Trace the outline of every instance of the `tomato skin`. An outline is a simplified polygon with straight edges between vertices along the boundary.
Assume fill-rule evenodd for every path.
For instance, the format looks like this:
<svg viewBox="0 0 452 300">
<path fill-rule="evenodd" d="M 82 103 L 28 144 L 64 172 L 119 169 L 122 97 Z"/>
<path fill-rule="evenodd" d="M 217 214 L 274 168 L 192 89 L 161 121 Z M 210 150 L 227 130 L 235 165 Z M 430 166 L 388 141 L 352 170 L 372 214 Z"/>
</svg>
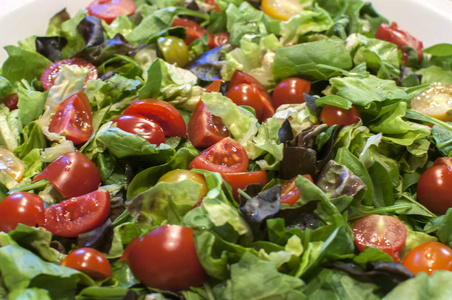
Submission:
<svg viewBox="0 0 452 300">
<path fill-rule="evenodd" d="M 189 165 L 189 169 L 202 169 L 215 172 L 224 173 L 244 172 L 247 168 L 249 164 L 247 153 L 243 147 L 236 141 L 228 137 L 223 139 L 201 152 Z"/>
<path fill-rule="evenodd" d="M 31 227 L 37 226 L 42 226 L 44 223 L 44 202 L 38 195 L 27 192 L 18 192 L 6 196 L 0 203 L 0 231 L 8 232 L 15 229 L 18 224 L 21 223 Z"/>
<path fill-rule="evenodd" d="M 192 286 L 196 287 L 201 286 L 207 278 L 207 276 L 199 261 L 196 251 L 193 238 L 193 229 L 177 225 L 165 225 L 154 230 L 145 236 L 136 240 L 132 243 L 128 245 L 125 251 L 129 253 L 125 258 L 134 276 L 148 287 L 175 292 L 187 290 Z"/>
<path fill-rule="evenodd" d="M 170 183 L 175 182 L 180 182 L 186 180 L 192 180 L 202 185 L 199 198 L 201 199 L 207 194 L 208 190 L 207 184 L 205 180 L 203 175 L 184 169 L 175 169 L 166 173 L 159 178 L 158 182 L 166 182 Z"/>
<path fill-rule="evenodd" d="M 235 104 L 240 105 L 246 105 L 252 107 L 255 111 L 257 119 L 262 120 L 263 109 L 259 90 L 255 86 L 244 83 L 236 85 L 229 89 L 226 96 L 232 100 Z"/>
<path fill-rule="evenodd" d="M 78 196 L 91 192 L 97 189 L 101 182 L 101 178 L 98 170 L 95 164 L 83 154 L 77 151 L 74 151 L 61 156 L 51 163 L 39 174 L 35 176 L 33 180 L 34 182 L 45 178 L 60 192 L 62 196 L 66 198 Z"/>
<path fill-rule="evenodd" d="M 139 134 L 151 144 L 159 145 L 165 142 L 165 135 L 163 130 L 160 125 L 142 116 L 138 115 L 121 115 L 111 120 L 116 124 L 118 128 L 129 133 L 135 134 Z"/>
<path fill-rule="evenodd" d="M 417 39 L 408 32 L 398 27 L 396 23 L 392 22 L 391 24 L 381 24 L 377 32 L 375 37 L 378 39 L 393 43 L 393 44 L 397 45 L 399 49 L 404 46 L 411 46 L 417 51 L 418 55 L 418 61 L 422 60 L 423 54 L 423 43 Z M 405 63 L 408 63 L 408 53 L 402 50 L 403 55 L 402 59 Z"/>
<path fill-rule="evenodd" d="M 296 104 L 305 102 L 303 93 L 309 93 L 311 86 L 311 82 L 300 78 L 295 77 L 291 77 L 284 80 L 279 83 L 275 88 L 273 92 L 273 96 L 272 98 L 275 109 L 277 109 L 280 105 L 287 104 Z"/>
<path fill-rule="evenodd" d="M 135 13 L 136 7 L 134 0 L 95 0 L 86 8 L 89 15 L 98 17 L 103 20 L 108 24 L 111 24 L 115 19 L 121 15 L 131 15 Z"/>
<path fill-rule="evenodd" d="M 264 185 L 268 182 L 267 177 L 267 172 L 263 171 L 240 172 L 234 173 L 225 173 L 221 174 L 222 178 L 231 186 L 233 195 L 235 200 L 239 199 L 238 189 L 245 189 L 247 185 L 252 184 L 260 184 Z"/>
<path fill-rule="evenodd" d="M 186 45 L 190 45 L 192 42 L 201 37 L 205 34 L 208 34 L 209 38 L 209 42 L 212 37 L 210 33 L 204 28 L 195 22 L 194 21 L 182 18 L 176 18 L 175 20 L 174 18 L 172 25 L 173 27 L 180 26 L 186 28 L 186 37 L 184 41 Z"/>
<path fill-rule="evenodd" d="M 452 271 L 452 249 L 445 245 L 441 243 L 432 241 L 421 244 L 412 249 L 404 258 L 403 265 L 414 274 L 417 274 L 421 272 L 425 272 L 429 275 L 432 275 L 435 271 L 440 270 L 445 270 Z"/>
<path fill-rule="evenodd" d="M 96 191 L 83 195 L 65 200 L 57 204 L 53 204 L 45 209 L 45 218 L 44 227 L 53 234 L 64 237 L 76 237 L 81 233 L 94 229 L 103 224 L 107 219 L 110 209 L 110 195 L 108 191 L 104 190 L 96 190 Z"/>
<path fill-rule="evenodd" d="M 206 0 L 205 2 L 208 4 L 213 6 L 213 10 L 218 11 L 216 12 L 221 13 L 221 10 L 218 5 L 216 1 L 214 0 Z"/>
<path fill-rule="evenodd" d="M 19 98 L 18 99 L 18 94 L 12 94 L 0 99 L 0 102 L 4 104 L 5 106 L 9 108 L 10 111 L 14 110 L 18 108 L 18 106 L 17 106 Z"/>
<path fill-rule="evenodd" d="M 89 69 L 89 71 L 85 79 L 84 84 L 85 88 L 88 80 L 94 80 L 98 78 L 98 73 L 96 67 L 90 63 L 80 58 L 73 57 L 75 58 L 71 58 L 55 62 L 48 66 L 43 72 L 40 79 L 43 85 L 44 90 L 48 90 L 53 86 L 58 75 L 60 71 L 61 65 L 77 65 L 81 67 L 85 67 Z"/>
<path fill-rule="evenodd" d="M 166 37 L 158 37 L 157 43 L 159 50 L 163 57 L 168 63 L 173 64 L 175 63 L 178 67 L 182 67 L 186 65 L 189 59 L 188 47 L 185 42 L 181 39 L 177 37 L 173 36 L 168 36 Z"/>
<path fill-rule="evenodd" d="M 112 277 L 112 271 L 111 266 L 108 260 L 102 253 L 95 249 L 86 247 L 77 249 L 71 252 L 62 260 L 61 265 L 77 270 L 86 274 L 96 281 L 103 280 L 109 277 Z"/>
<path fill-rule="evenodd" d="M 452 207 L 452 169 L 446 165 L 442 164 L 437 164 L 426 170 L 419 179 L 417 186 L 417 195 L 419 202 L 432 212 L 438 215 L 442 215 L 445 214 L 448 208 Z"/>
<path fill-rule="evenodd" d="M 85 93 L 82 91 L 71 96 L 62 102 L 57 106 L 55 115 L 53 116 L 49 125 L 49 132 L 60 134 L 70 140 L 76 145 L 83 143 L 89 140 L 93 132 L 92 116 L 90 103 L 88 98 Z"/>
<path fill-rule="evenodd" d="M 407 230 L 403 222 L 396 218 L 391 216 L 379 215 L 373 214 L 375 215 L 369 215 L 358 220 L 354 225 L 353 229 L 355 244 L 359 251 L 364 251 L 366 247 L 372 247 L 377 248 L 391 255 L 395 262 L 400 262 L 399 252 L 405 244 L 407 236 Z"/>
<path fill-rule="evenodd" d="M 281 191 L 280 203 L 289 204 L 289 205 L 293 205 L 297 202 L 300 197 L 300 192 L 295 183 L 295 181 L 297 177 L 295 177 L 291 179 L 282 184 Z M 312 182 L 313 182 L 311 175 L 308 174 L 302 175 L 302 176 L 308 179 Z"/>
<path fill-rule="evenodd" d="M 349 109 L 343 109 L 335 106 L 329 105 L 325 105 L 321 112 L 320 118 L 323 122 L 329 126 L 338 125 L 350 125 L 355 124 L 359 122 L 361 117 L 357 109 L 353 106 Z"/>
<path fill-rule="evenodd" d="M 230 43 L 229 42 L 230 34 L 227 32 L 223 32 L 221 33 L 217 33 L 213 35 L 211 39 L 209 39 L 209 43 L 208 46 L 210 49 L 218 47 L 222 45 L 226 45 Z"/>
<path fill-rule="evenodd" d="M 156 99 L 144 99 L 135 102 L 125 109 L 123 115 L 140 115 L 145 117 L 161 126 L 166 136 L 173 136 L 186 137 L 186 125 L 184 120 L 182 116 L 178 110 L 171 104 L 165 101 L 160 100 Z"/>
</svg>

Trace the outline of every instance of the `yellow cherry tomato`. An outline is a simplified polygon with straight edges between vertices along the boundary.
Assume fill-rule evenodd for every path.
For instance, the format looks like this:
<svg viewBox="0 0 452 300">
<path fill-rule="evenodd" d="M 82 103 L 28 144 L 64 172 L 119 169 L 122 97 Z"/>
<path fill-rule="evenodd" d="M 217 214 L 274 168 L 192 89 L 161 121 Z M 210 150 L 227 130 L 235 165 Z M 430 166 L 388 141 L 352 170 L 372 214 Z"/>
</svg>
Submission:
<svg viewBox="0 0 452 300">
<path fill-rule="evenodd" d="M 162 176 L 160 178 L 157 182 L 166 182 L 170 183 L 175 182 L 180 182 L 184 180 L 193 180 L 198 183 L 202 185 L 200 192 L 199 200 L 200 199 L 201 199 L 207 194 L 208 190 L 206 182 L 203 176 L 200 174 L 189 171 L 191 170 L 180 169 L 176 169 L 166 173 Z"/>
<path fill-rule="evenodd" d="M 287 20 L 294 16 L 299 14 L 303 9 L 303 7 L 299 1 L 295 0 L 262 0 L 261 6 L 264 13 L 269 16 L 275 19 L 280 20 Z"/>
<path fill-rule="evenodd" d="M 452 84 L 447 84 L 443 85 L 439 83 L 436 83 L 431 85 L 429 89 L 421 93 L 417 96 L 411 100 L 411 105 L 413 109 L 440 120 L 448 122 L 452 122 Z"/>
<path fill-rule="evenodd" d="M 6 149 L 0 148 L 0 172 L 6 173 L 8 175 L 18 182 L 21 180 L 24 173 L 25 167 L 24 163 L 19 159 L 10 151 Z"/>
<path fill-rule="evenodd" d="M 189 59 L 188 48 L 184 41 L 177 37 L 171 36 L 166 37 L 162 37 L 158 38 L 157 42 L 159 49 L 162 54 L 164 59 L 169 63 L 173 64 L 175 62 L 178 67 L 183 67 L 187 63 Z"/>
</svg>

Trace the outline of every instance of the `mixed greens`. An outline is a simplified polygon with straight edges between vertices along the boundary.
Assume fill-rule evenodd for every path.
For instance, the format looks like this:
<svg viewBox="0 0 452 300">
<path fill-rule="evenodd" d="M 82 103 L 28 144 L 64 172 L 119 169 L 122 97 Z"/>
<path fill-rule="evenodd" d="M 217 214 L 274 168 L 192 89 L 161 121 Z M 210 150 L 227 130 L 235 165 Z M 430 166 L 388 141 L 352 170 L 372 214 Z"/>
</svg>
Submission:
<svg viewBox="0 0 452 300">
<path fill-rule="evenodd" d="M 211 1 L 196 0 L 187 4 L 183 1 L 135 0 L 136 12 L 130 16 L 120 16 L 110 24 L 90 16 L 84 8 L 71 18 L 64 9 L 51 19 L 45 36 L 33 36 L 5 48 L 9 56 L 0 69 L 0 99 L 18 93 L 18 109 L 12 110 L 0 103 L 0 147 L 12 151 L 25 165 L 24 177 L 18 182 L 0 171 L 0 198 L 16 191 L 33 191 L 49 205 L 61 200 L 47 181 L 33 182 L 33 177 L 61 155 L 78 149 L 95 163 L 101 175 L 102 185 L 111 195 L 111 209 L 108 223 L 75 238 L 60 238 L 43 229 L 20 225 L 10 233 L 0 232 L 0 298 L 16 299 L 141 299 L 150 294 L 156 299 L 419 299 L 447 299 L 451 292 L 452 273 L 439 270 L 429 277 L 424 272 L 415 276 L 385 252 L 372 247 L 360 252 L 355 248 L 352 226 L 359 218 L 372 214 L 393 215 L 405 223 L 408 234 L 401 258 L 413 248 L 426 241 L 439 241 L 452 247 L 452 210 L 441 216 L 435 215 L 417 201 L 416 185 L 421 174 L 440 156 L 449 156 L 452 151 L 452 125 L 412 109 L 409 101 L 435 83 L 452 84 L 452 44 L 439 44 L 423 50 L 422 61 L 413 47 L 402 47 L 409 57 L 406 64 L 401 60 L 402 53 L 395 44 L 374 38 L 380 24 L 389 22 L 362 0 L 301 0 L 303 10 L 286 21 L 276 20 L 262 12 L 259 1 L 217 0 L 220 12 L 212 9 Z M 200 207 L 191 208 L 198 202 L 199 184 L 195 182 L 156 183 L 162 175 L 173 169 L 188 169 L 189 163 L 204 149 L 194 148 L 186 138 L 171 137 L 159 146 L 151 144 L 141 137 L 121 130 L 109 122 L 137 99 L 154 98 L 169 102 L 179 110 L 187 123 L 200 97 L 210 113 L 221 118 L 233 138 L 245 148 L 250 162 L 248 171 L 266 170 L 269 181 L 262 191 L 248 190 L 240 192 L 242 201 L 236 202 L 229 187 L 218 173 L 198 170 L 204 175 L 209 190 Z M 203 286 L 176 294 L 147 288 L 135 279 L 126 262 L 119 260 L 129 242 L 164 224 L 177 224 L 192 228 L 198 257 L 209 277 Z M 235 70 L 241 70 L 257 79 L 270 93 L 281 79 L 296 76 L 313 82 L 310 95 L 305 95 L 305 103 L 280 106 L 272 118 L 259 124 L 253 109 L 238 106 L 221 93 L 203 93 L 209 83 L 217 79 L 230 80 Z M 53 107 L 82 89 L 91 103 L 94 133 L 86 143 L 76 146 L 70 141 L 47 130 Z M 195 20 L 211 33 L 229 32 L 229 43 L 209 50 L 207 34 L 188 45 L 190 62 L 183 68 L 165 61 L 158 44 L 161 37 L 187 38 L 185 28 L 172 25 L 173 20 L 180 17 Z M 84 245 L 95 248 L 107 255 L 113 270 L 113 277 L 98 282 L 83 273 L 58 265 L 68 252 Z M 54 86 L 45 92 L 39 79 L 42 73 L 53 61 L 78 56 L 95 65 L 101 77 L 83 84 L 88 70 L 82 67 L 62 67 Z M 355 106 L 361 114 L 361 122 L 348 126 L 328 126 L 319 122 L 320 109 L 327 104 L 347 109 Z M 294 205 L 280 204 L 281 183 L 295 176 L 300 198 Z M 316 184 L 305 178 L 302 174 L 311 174 Z"/>
</svg>

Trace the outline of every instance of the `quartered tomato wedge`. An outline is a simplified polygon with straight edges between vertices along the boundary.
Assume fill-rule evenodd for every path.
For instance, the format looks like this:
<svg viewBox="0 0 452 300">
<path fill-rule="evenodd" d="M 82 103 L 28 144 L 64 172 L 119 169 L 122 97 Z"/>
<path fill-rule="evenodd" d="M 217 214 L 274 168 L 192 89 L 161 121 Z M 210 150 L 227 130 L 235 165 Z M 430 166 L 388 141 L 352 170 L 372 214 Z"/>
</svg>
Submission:
<svg viewBox="0 0 452 300">
<path fill-rule="evenodd" d="M 188 124 L 188 140 L 196 147 L 201 147 L 206 148 L 216 143 L 222 139 L 229 136 L 229 132 L 220 117 L 213 115 L 207 111 L 207 107 L 200 99 L 192 113 L 192 117 Z M 207 88 L 205 92 L 219 92 L 222 80 L 217 80 L 210 84 Z"/>
<path fill-rule="evenodd" d="M 202 152 L 190 163 L 189 168 L 192 169 L 202 169 L 215 172 L 224 173 L 244 172 L 247 168 L 249 164 L 247 153 L 243 147 L 236 141 L 228 137 L 226 137 Z"/>
<path fill-rule="evenodd" d="M 209 39 L 209 43 L 208 46 L 210 49 L 215 48 L 219 46 L 228 44 L 229 42 L 230 34 L 227 32 L 223 32 L 221 33 L 217 33 L 213 35 L 211 39 Z"/>
<path fill-rule="evenodd" d="M 83 154 L 77 151 L 74 151 L 61 156 L 51 163 L 39 174 L 35 176 L 33 180 L 34 182 L 45 178 L 59 191 L 62 196 L 66 198 L 78 196 L 91 192 L 97 189 L 102 181 L 98 170 L 95 164 L 87 157 Z"/>
<path fill-rule="evenodd" d="M 89 140 L 93 132 L 91 108 L 89 100 L 85 93 L 82 91 L 69 97 L 57 106 L 55 115 L 53 116 L 49 125 L 49 132 L 57 133 L 65 137 L 70 140 L 76 145 L 83 143 Z"/>
<path fill-rule="evenodd" d="M 136 7 L 134 0 L 95 0 L 87 7 L 88 15 L 95 16 L 103 20 L 108 24 L 112 23 L 116 18 L 122 15 L 131 15 L 135 13 Z"/>
<path fill-rule="evenodd" d="M 173 27 L 180 26 L 186 28 L 186 37 L 183 41 L 189 46 L 192 42 L 201 37 L 205 34 L 208 34 L 209 42 L 212 37 L 210 33 L 204 28 L 195 22 L 191 20 L 180 18 L 176 18 L 175 20 L 174 18 L 172 25 Z"/>
<path fill-rule="evenodd" d="M 159 145 L 165 142 L 165 135 L 163 130 L 160 125 L 142 116 L 138 115 L 122 115 L 117 117 L 112 120 L 116 125 L 119 128 L 124 131 L 134 134 L 138 134 L 152 144 Z"/>
<path fill-rule="evenodd" d="M 261 7 L 265 14 L 275 19 L 280 20 L 289 20 L 292 16 L 299 15 L 303 8 L 302 4 L 297 0 L 262 0 Z"/>
<path fill-rule="evenodd" d="M 50 89 L 54 84 L 57 77 L 60 71 L 61 65 L 76 65 L 81 67 L 85 67 L 89 69 L 89 71 L 85 79 L 85 87 L 88 80 L 94 80 L 98 78 L 98 73 L 96 67 L 90 63 L 80 58 L 71 58 L 55 62 L 48 66 L 43 72 L 40 79 L 43 85 L 44 90 Z"/>
<path fill-rule="evenodd" d="M 2 148 L 0 148 L 0 172 L 6 173 L 8 175 L 16 181 L 19 182 L 22 178 L 25 170 L 25 166 L 23 162 L 18 158 L 10 151 L 6 149 Z"/>
<path fill-rule="evenodd" d="M 286 204 L 293 205 L 297 202 L 300 197 L 300 192 L 295 183 L 296 177 L 294 177 L 283 184 L 281 188 L 281 194 L 280 203 L 284 203 Z M 312 177 L 308 174 L 304 174 L 306 175 L 301 175 L 303 176 L 313 182 L 313 181 Z"/>
<path fill-rule="evenodd" d="M 41 227 L 44 223 L 44 202 L 38 195 L 27 192 L 18 192 L 6 196 L 0 203 L 0 231 L 8 232 L 15 229 L 18 224 L 21 223 L 33 227 L 37 225 Z"/>
<path fill-rule="evenodd" d="M 234 199 L 238 200 L 239 196 L 238 189 L 244 190 L 248 185 L 253 184 L 261 184 L 263 187 L 267 182 L 267 172 L 263 171 L 240 172 L 234 173 L 225 173 L 221 174 L 223 179 L 231 186 Z"/>
<path fill-rule="evenodd" d="M 97 250 L 92 248 L 79 248 L 71 252 L 62 260 L 61 265 L 77 270 L 86 274 L 95 280 L 103 280 L 107 278 L 112 276 L 112 271 L 111 266 L 107 258 L 102 253 Z"/>
<path fill-rule="evenodd" d="M 213 7 L 212 9 L 218 12 L 219 13 L 221 13 L 221 10 L 218 5 L 216 1 L 217 0 L 206 0 L 205 2 Z"/>
<path fill-rule="evenodd" d="M 171 104 L 165 101 L 160 100 L 156 99 L 144 99 L 135 102 L 128 107 L 126 109 L 123 114 L 126 115 L 140 115 L 145 117 L 161 126 L 166 136 L 171 136 L 186 137 L 186 125 L 184 120 L 182 116 L 178 110 Z"/>
<path fill-rule="evenodd" d="M 75 237 L 82 233 L 96 228 L 104 223 L 108 216 L 110 209 L 110 195 L 108 191 L 104 190 L 96 190 L 96 191 L 80 196 L 71 198 L 50 206 L 45 209 L 45 218 L 44 227 L 53 234 L 64 237 Z"/>
</svg>

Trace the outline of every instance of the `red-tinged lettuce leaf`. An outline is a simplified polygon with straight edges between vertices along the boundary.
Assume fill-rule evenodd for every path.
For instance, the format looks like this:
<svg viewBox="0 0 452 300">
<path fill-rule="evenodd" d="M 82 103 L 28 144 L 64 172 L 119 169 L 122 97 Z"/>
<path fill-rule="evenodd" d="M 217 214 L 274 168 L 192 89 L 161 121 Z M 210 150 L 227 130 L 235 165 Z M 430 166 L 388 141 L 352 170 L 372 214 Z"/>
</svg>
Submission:
<svg viewBox="0 0 452 300">
<path fill-rule="evenodd" d="M 58 61 L 62 59 L 62 50 L 68 43 L 66 38 L 55 36 L 50 37 L 36 37 L 35 41 L 36 51 L 47 58 L 53 62 Z"/>
<path fill-rule="evenodd" d="M 101 45 L 104 41 L 104 30 L 101 19 L 94 16 L 86 16 L 77 26 L 77 30 L 83 37 L 86 43 L 86 47 Z"/>
</svg>

